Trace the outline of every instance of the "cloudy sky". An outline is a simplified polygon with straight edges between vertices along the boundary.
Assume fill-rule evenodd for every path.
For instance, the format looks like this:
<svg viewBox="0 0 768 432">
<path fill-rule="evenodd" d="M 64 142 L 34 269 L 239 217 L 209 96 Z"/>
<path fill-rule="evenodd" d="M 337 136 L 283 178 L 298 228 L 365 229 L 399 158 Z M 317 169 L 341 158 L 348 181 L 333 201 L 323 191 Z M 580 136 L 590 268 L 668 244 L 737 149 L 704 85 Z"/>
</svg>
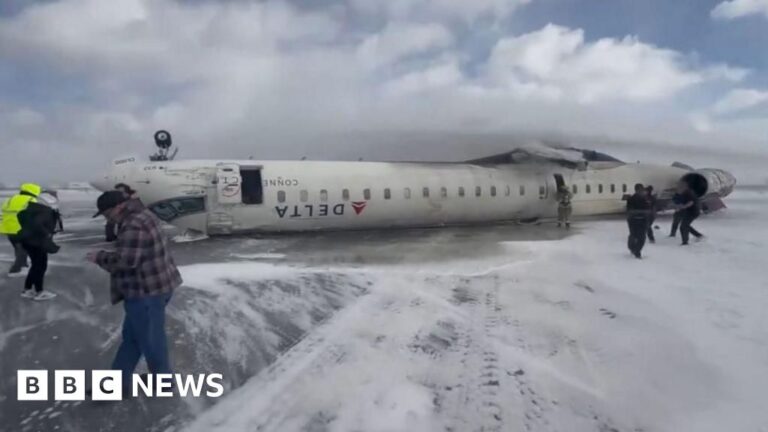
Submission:
<svg viewBox="0 0 768 432">
<path fill-rule="evenodd" d="M 186 157 L 222 157 L 291 158 L 412 157 L 424 142 L 408 136 L 453 137 L 451 150 L 435 155 L 434 159 L 452 159 L 457 141 L 470 154 L 485 135 L 554 134 L 561 136 L 604 137 L 641 142 L 667 143 L 678 148 L 723 148 L 743 155 L 768 152 L 768 0 L 306 0 L 264 1 L 234 0 L 1 0 L 0 15 L 0 180 L 82 178 L 120 154 L 149 154 L 153 130 L 168 128 Z"/>
</svg>

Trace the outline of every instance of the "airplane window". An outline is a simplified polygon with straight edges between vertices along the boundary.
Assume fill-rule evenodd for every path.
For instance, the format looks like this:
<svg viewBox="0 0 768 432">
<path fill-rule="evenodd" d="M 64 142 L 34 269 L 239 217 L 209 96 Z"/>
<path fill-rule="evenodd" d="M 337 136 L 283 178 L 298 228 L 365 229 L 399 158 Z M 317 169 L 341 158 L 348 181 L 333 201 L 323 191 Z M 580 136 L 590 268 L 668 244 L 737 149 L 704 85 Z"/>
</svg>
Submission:
<svg viewBox="0 0 768 432">
<path fill-rule="evenodd" d="M 622 188 L 623 193 L 626 193 L 627 191 L 627 186 L 628 185 L 624 184 L 623 183 Z"/>
<path fill-rule="evenodd" d="M 342 194 L 342 198 L 344 201 L 348 201 L 350 197 L 349 190 L 347 189 L 343 189 Z"/>
<path fill-rule="evenodd" d="M 585 187 L 585 192 L 588 194 L 592 193 L 591 192 L 591 185 L 589 184 L 588 183 Z"/>
<path fill-rule="evenodd" d="M 610 192 L 615 194 L 616 190 L 615 184 L 611 184 L 610 187 Z"/>
<path fill-rule="evenodd" d="M 494 197 L 496 196 L 496 188 L 495 186 L 491 186 L 490 191 L 491 196 Z"/>
<path fill-rule="evenodd" d="M 428 187 L 424 187 L 423 190 L 423 196 L 424 198 L 428 198 L 430 194 L 429 188 Z"/>
<path fill-rule="evenodd" d="M 601 194 L 603 193 L 603 186 L 604 185 L 600 184 L 598 186 L 598 193 Z"/>
<path fill-rule="evenodd" d="M 411 192 L 410 188 L 405 188 L 404 191 L 404 198 L 406 199 L 410 199 L 411 197 Z"/>
<path fill-rule="evenodd" d="M 285 202 L 286 198 L 286 194 L 285 191 L 278 191 L 277 196 L 278 202 L 282 203 Z"/>
<path fill-rule="evenodd" d="M 308 191 L 306 190 L 301 190 L 300 193 L 300 201 L 303 202 L 307 202 L 308 200 Z"/>
<path fill-rule="evenodd" d="M 324 189 L 320 191 L 320 198 L 321 202 L 327 202 L 328 200 L 328 194 L 327 190 Z"/>
<path fill-rule="evenodd" d="M 364 189 L 363 193 L 364 195 L 364 199 L 366 200 L 370 200 L 371 198 L 371 194 L 370 189 Z"/>
<path fill-rule="evenodd" d="M 525 194 L 525 186 L 523 185 L 522 184 L 519 188 L 519 192 L 520 196 L 524 196 Z"/>
<path fill-rule="evenodd" d="M 477 186 L 475 189 L 475 194 L 478 198 L 479 197 L 482 195 L 482 190 L 480 186 Z"/>
<path fill-rule="evenodd" d="M 465 195 L 465 191 L 464 187 L 459 187 L 458 190 L 458 196 L 460 197 L 464 197 Z"/>
<path fill-rule="evenodd" d="M 387 189 L 384 189 L 384 198 L 388 200 L 391 199 L 391 193 L 389 188 L 385 188 Z"/>
<path fill-rule="evenodd" d="M 511 188 L 508 184 L 505 189 L 505 196 L 510 196 L 511 194 Z"/>
<path fill-rule="evenodd" d="M 441 190 L 441 197 L 443 198 L 447 198 L 448 195 L 447 190 L 445 187 L 442 187 Z"/>
<path fill-rule="evenodd" d="M 191 214 L 205 212 L 205 201 L 203 197 L 180 197 L 159 202 L 149 206 L 149 209 L 160 219 L 167 222 L 179 217 Z"/>
<path fill-rule="evenodd" d="M 578 188 L 576 184 L 575 184 L 573 185 L 572 186 L 572 190 L 574 195 L 578 193 Z"/>
</svg>

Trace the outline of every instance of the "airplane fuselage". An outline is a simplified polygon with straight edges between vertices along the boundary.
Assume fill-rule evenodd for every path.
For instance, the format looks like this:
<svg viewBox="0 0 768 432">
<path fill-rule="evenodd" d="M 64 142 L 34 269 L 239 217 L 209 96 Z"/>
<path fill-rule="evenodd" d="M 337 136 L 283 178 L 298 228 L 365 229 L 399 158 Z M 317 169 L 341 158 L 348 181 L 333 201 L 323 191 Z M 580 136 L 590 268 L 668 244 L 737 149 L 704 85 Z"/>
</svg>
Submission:
<svg viewBox="0 0 768 432">
<path fill-rule="evenodd" d="M 551 163 L 484 165 L 468 163 L 346 162 L 316 161 L 193 160 L 140 163 L 132 158 L 115 161 L 112 172 L 96 185 L 103 189 L 124 181 L 138 191 L 140 197 L 159 217 L 176 226 L 212 235 L 252 232 L 274 232 L 440 226 L 485 223 L 556 217 L 557 208 L 556 193 L 558 182 L 573 191 L 573 212 L 575 216 L 616 214 L 625 211 L 623 197 L 631 191 L 635 183 L 652 185 L 662 198 L 669 197 L 680 179 L 691 171 L 679 168 L 654 165 L 594 162 L 579 170 Z M 711 187 L 707 193 L 723 196 L 730 192 L 732 176 L 719 170 L 709 170 L 702 173 Z"/>
</svg>

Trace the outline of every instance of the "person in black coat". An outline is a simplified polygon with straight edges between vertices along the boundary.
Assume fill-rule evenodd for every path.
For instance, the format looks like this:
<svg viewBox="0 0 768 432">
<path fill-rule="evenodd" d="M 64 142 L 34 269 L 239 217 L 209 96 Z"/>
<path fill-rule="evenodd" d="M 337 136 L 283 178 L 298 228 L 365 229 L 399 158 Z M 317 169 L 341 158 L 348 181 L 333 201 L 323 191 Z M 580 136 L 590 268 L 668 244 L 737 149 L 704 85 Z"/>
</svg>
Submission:
<svg viewBox="0 0 768 432">
<path fill-rule="evenodd" d="M 693 221 L 699 217 L 701 212 L 700 202 L 697 196 L 685 182 L 681 182 L 678 187 L 678 191 L 681 197 L 680 200 L 681 203 L 677 206 L 677 210 L 680 214 L 680 230 L 682 242 L 681 245 L 685 246 L 689 244 L 689 236 L 692 235 L 699 239 L 703 237 L 703 234 L 696 230 L 692 225 Z"/>
<path fill-rule="evenodd" d="M 682 202 L 683 196 L 677 191 L 672 198 L 672 202 L 675 209 L 673 216 L 673 220 L 669 237 L 675 237 L 682 217 L 682 212 L 676 208 L 684 202 Z"/>
<path fill-rule="evenodd" d="M 62 228 L 61 217 L 58 211 L 54 208 L 57 201 L 53 196 L 49 198 L 41 194 L 37 203 L 30 203 L 27 208 L 18 215 L 21 228 L 19 235 L 22 246 L 30 257 L 31 265 L 25 283 L 22 297 L 38 300 L 48 300 L 54 298 L 56 294 L 44 291 L 44 281 L 48 265 L 48 255 L 57 253 L 60 247 L 53 242 L 53 236 L 58 228 Z"/>
<path fill-rule="evenodd" d="M 653 230 L 653 226 L 655 221 L 657 209 L 657 198 L 652 191 L 654 191 L 653 186 L 650 185 L 646 187 L 646 196 L 650 206 L 650 211 L 648 220 L 647 237 L 651 243 L 655 243 L 655 238 Z"/>
<path fill-rule="evenodd" d="M 635 194 L 631 196 L 627 199 L 626 210 L 627 220 L 629 229 L 628 246 L 631 253 L 638 259 L 642 258 L 642 252 L 646 239 L 651 209 L 650 203 L 647 198 L 646 190 L 642 184 L 635 184 Z"/>
</svg>

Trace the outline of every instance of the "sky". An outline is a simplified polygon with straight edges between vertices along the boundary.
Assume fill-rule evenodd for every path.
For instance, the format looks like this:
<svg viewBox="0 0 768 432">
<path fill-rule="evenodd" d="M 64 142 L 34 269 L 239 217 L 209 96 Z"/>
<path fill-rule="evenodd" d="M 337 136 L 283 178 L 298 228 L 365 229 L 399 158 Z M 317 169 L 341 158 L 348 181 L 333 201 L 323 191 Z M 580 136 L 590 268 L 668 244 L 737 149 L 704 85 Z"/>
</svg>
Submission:
<svg viewBox="0 0 768 432">
<path fill-rule="evenodd" d="M 352 159 L 362 158 L 459 160 L 467 155 L 479 157 L 508 138 L 510 148 L 519 137 L 557 136 L 561 139 L 587 141 L 592 137 L 633 143 L 634 156 L 666 148 L 730 152 L 746 157 L 768 157 L 768 0 L 609 0 L 296 0 L 274 1 L 218 0 L 5 0 L 0 3 L 0 181 L 91 179 L 113 159 L 128 154 L 147 155 L 153 151 L 152 134 L 157 128 L 170 130 L 184 157 Z"/>
</svg>

